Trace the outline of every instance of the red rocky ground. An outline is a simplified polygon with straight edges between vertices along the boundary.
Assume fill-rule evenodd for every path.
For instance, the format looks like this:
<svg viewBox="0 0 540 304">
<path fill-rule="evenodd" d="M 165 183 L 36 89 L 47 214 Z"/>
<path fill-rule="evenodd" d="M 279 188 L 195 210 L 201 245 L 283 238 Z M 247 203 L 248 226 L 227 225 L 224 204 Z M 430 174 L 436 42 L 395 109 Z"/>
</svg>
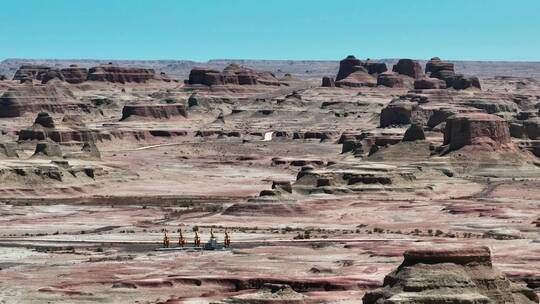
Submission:
<svg viewBox="0 0 540 304">
<path fill-rule="evenodd" d="M 436 63 L 442 81 L 453 84 L 447 89 L 415 89 L 415 75 L 421 77 L 417 64 L 405 62 L 388 74 L 406 84 L 391 88 L 375 84 L 384 71 L 379 66 L 356 60 L 349 72 L 357 74 L 353 86 L 321 87 L 303 75 L 274 75 L 237 67 L 199 74 L 212 76 L 212 84 L 174 82 L 162 75 L 149 77 L 147 70 L 117 73 L 111 68 L 99 70 L 112 73 L 97 79 L 70 82 L 55 78 L 42 85 L 40 81 L 0 81 L 0 106 L 6 106 L 10 117 L 0 119 L 0 228 L 0 298 L 6 303 L 190 303 L 227 302 L 252 303 L 280 302 L 284 303 L 361 302 L 365 293 L 382 286 L 384 277 L 403 262 L 403 251 L 413 249 L 489 247 L 493 265 L 516 284 L 539 290 L 540 264 L 539 220 L 540 176 L 536 134 L 540 86 L 536 79 L 499 77 L 480 78 L 481 90 L 475 87 L 473 78 L 452 74 L 447 64 Z M 190 244 L 197 226 L 204 243 L 208 240 L 211 227 L 221 243 L 226 228 L 232 239 L 231 251 L 157 251 L 166 228 L 175 247 L 180 228 Z M 425 140 L 416 134 L 411 141 L 401 141 L 411 123 L 424 132 Z M 471 86 L 464 90 L 454 88 L 454 81 Z M 240 77 L 247 76 L 250 84 L 239 84 Z M 43 148 L 35 154 L 39 142 Z"/>
</svg>

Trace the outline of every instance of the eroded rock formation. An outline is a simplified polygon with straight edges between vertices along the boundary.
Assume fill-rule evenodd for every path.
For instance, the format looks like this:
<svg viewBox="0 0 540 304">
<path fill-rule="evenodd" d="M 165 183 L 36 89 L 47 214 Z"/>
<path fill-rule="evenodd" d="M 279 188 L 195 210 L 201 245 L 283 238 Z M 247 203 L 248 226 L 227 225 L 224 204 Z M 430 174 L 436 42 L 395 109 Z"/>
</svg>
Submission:
<svg viewBox="0 0 540 304">
<path fill-rule="evenodd" d="M 349 55 L 344 59 L 340 61 L 339 70 L 335 80 L 337 81 L 341 80 L 345 78 L 357 70 L 355 67 L 360 66 L 362 66 L 362 61 L 354 56 L 353 55 Z"/>
<path fill-rule="evenodd" d="M 408 59 L 400 59 L 393 67 L 392 71 L 399 74 L 404 75 L 411 77 L 415 79 L 418 79 L 424 76 L 421 65 L 418 62 L 414 60 Z"/>
<path fill-rule="evenodd" d="M 64 112 L 71 109 L 77 109 L 80 105 L 70 90 L 65 87 L 50 83 L 46 85 L 38 85 L 26 84 L 8 89 L 0 98 L 0 117 L 16 117 L 28 112 L 32 112 L 36 113 L 41 111 L 56 112 Z"/>
<path fill-rule="evenodd" d="M 80 67 L 76 65 L 71 65 L 71 66 L 67 68 L 61 69 L 61 72 L 66 82 L 73 84 L 78 84 L 83 82 L 87 80 L 88 74 L 88 69 Z"/>
<path fill-rule="evenodd" d="M 391 103 L 381 111 L 380 120 L 380 127 L 387 127 L 393 125 L 410 124 L 412 121 L 413 112 L 418 106 L 416 103 L 397 101 Z"/>
<path fill-rule="evenodd" d="M 156 74 L 153 69 L 130 67 L 123 67 L 110 64 L 90 68 L 90 69 L 80 67 L 73 65 L 67 68 L 57 69 L 45 66 L 23 65 L 17 71 L 13 79 L 21 81 L 30 80 L 38 80 L 45 84 L 54 79 L 58 79 L 73 84 L 78 84 L 88 80 L 95 81 L 105 81 L 119 83 L 127 83 L 132 82 L 139 83 L 143 83 L 151 79 L 156 79 Z M 166 78 L 170 81 L 167 77 L 160 77 L 164 79 Z"/>
<path fill-rule="evenodd" d="M 35 140 L 43 141 L 46 140 L 50 140 L 57 143 L 62 143 L 74 141 L 92 141 L 99 138 L 98 134 L 94 131 L 90 130 L 82 123 L 76 124 L 68 121 L 65 125 L 69 125 L 74 128 L 67 128 L 64 126 L 58 128 L 53 119 L 48 113 L 42 112 L 37 116 L 33 125 L 29 128 L 19 130 L 18 135 L 18 141 Z M 64 123 L 63 119 L 62 123 Z"/>
<path fill-rule="evenodd" d="M 455 75 L 454 64 L 449 62 L 443 61 L 439 57 L 435 57 L 426 63 L 426 67 L 425 72 L 431 77 L 443 80 L 452 79 Z"/>
<path fill-rule="evenodd" d="M 488 144 L 496 147 L 500 147 L 511 143 L 511 139 L 507 122 L 503 119 L 494 115 L 482 113 L 465 113 L 463 114 L 457 114 L 452 116 L 447 119 L 444 135 L 444 141 L 443 145 L 449 145 L 449 150 L 455 150 L 468 145 L 479 145 Z"/>
<path fill-rule="evenodd" d="M 44 128 L 55 128 L 55 126 L 53 118 L 46 112 L 39 112 L 34 122 L 34 124 L 38 125 Z"/>
<path fill-rule="evenodd" d="M 377 62 L 373 62 L 368 59 L 363 65 L 367 70 L 369 74 L 375 75 L 383 73 L 387 71 L 388 70 L 386 64 L 384 63 Z"/>
<path fill-rule="evenodd" d="M 103 65 L 96 67 L 90 68 L 88 72 L 87 80 L 94 81 L 104 81 L 120 83 L 129 83 L 127 82 L 143 83 L 151 79 L 155 79 L 155 72 L 153 69 L 126 67 L 117 66 L 113 65 Z"/>
<path fill-rule="evenodd" d="M 412 88 L 416 86 L 415 80 L 419 80 L 423 78 L 424 75 L 421 68 L 420 64 L 416 61 L 408 59 L 400 59 L 393 67 L 392 72 L 385 72 L 378 74 L 377 81 L 377 85 L 382 86 L 393 88 Z M 424 84 L 425 82 L 420 81 L 419 84 L 420 85 Z"/>
<path fill-rule="evenodd" d="M 365 294 L 363 298 L 363 304 L 445 304 L 449 303 L 458 304 L 531 304 L 540 302 L 535 292 L 531 290 L 513 283 L 492 265 L 490 249 L 486 247 L 474 247 L 472 248 L 450 249 L 433 249 L 409 250 L 404 253 L 404 261 L 398 268 L 386 276 L 382 288 Z"/>
<path fill-rule="evenodd" d="M 481 85 L 479 80 L 478 77 L 472 76 L 456 75 L 453 80 L 453 82 L 452 87 L 457 90 L 462 90 L 470 88 L 474 88 L 481 89 Z"/>
<path fill-rule="evenodd" d="M 335 84 L 338 87 L 375 87 L 377 84 L 377 79 L 373 76 L 369 74 L 365 68 L 358 65 L 357 70 L 347 76 L 346 78 L 336 81 Z"/>
<path fill-rule="evenodd" d="M 202 68 L 193 68 L 190 72 L 188 82 L 188 84 L 201 84 L 210 86 L 216 84 L 223 84 L 223 81 L 220 80 L 220 71 L 212 69 Z"/>
<path fill-rule="evenodd" d="M 43 157 L 60 158 L 63 156 L 62 151 L 59 144 L 49 141 L 44 141 L 42 142 L 37 143 L 33 157 Z"/>
<path fill-rule="evenodd" d="M 379 75 L 378 76 L 377 81 L 377 85 L 384 86 L 392 88 L 412 88 L 414 84 L 414 79 L 408 76 L 399 74 L 394 72 L 386 72 Z"/>
<path fill-rule="evenodd" d="M 40 74 L 39 76 L 43 85 L 54 79 L 57 79 L 61 81 L 65 81 L 64 77 L 60 71 L 55 69 L 52 69 L 48 71 Z"/>
<path fill-rule="evenodd" d="M 187 117 L 187 113 L 186 108 L 184 104 L 176 103 L 171 104 L 129 104 L 124 106 L 122 112 L 122 116 L 121 120 L 124 120 L 130 117 L 134 116 L 143 117 L 147 117 L 161 119 L 168 119 L 176 116 L 181 117 Z"/>
<path fill-rule="evenodd" d="M 193 68 L 190 72 L 189 79 L 187 80 L 187 84 L 194 85 L 203 85 L 207 86 L 220 85 L 269 85 L 278 86 L 282 84 L 275 76 L 273 73 L 266 71 L 258 71 L 237 65 L 238 64 L 230 64 L 221 72 L 217 70 L 204 68 Z"/>
<path fill-rule="evenodd" d="M 13 80 L 18 80 L 20 81 L 24 79 L 32 79 L 41 80 L 41 75 L 51 70 L 51 68 L 46 66 L 38 65 L 22 65 L 16 72 L 13 78 Z"/>
<path fill-rule="evenodd" d="M 446 87 L 446 82 L 437 78 L 433 78 L 423 77 L 424 78 L 416 79 L 414 83 L 414 88 L 417 89 L 423 89 L 421 90 L 428 89 L 445 89 Z"/>
<path fill-rule="evenodd" d="M 511 120 L 510 125 L 510 132 L 512 137 L 524 139 L 528 139 L 535 140 L 540 139 L 540 118 L 536 112 L 521 112 L 516 115 L 515 119 Z"/>
<path fill-rule="evenodd" d="M 473 76 L 465 76 L 461 74 L 456 74 L 454 64 L 446 61 L 444 61 L 437 57 L 433 57 L 430 61 L 427 62 L 425 72 L 432 78 L 436 78 L 442 80 L 446 83 L 446 87 L 451 88 L 458 90 L 463 90 L 469 88 L 481 88 L 480 82 L 478 78 Z"/>
<path fill-rule="evenodd" d="M 369 59 L 365 62 L 352 55 L 348 55 L 345 59 L 341 60 L 338 73 L 335 80 L 336 86 L 349 87 L 376 86 L 377 84 L 377 77 L 378 75 L 387 71 L 386 64 L 370 61 Z"/>
<path fill-rule="evenodd" d="M 322 87 L 335 87 L 335 81 L 333 77 L 324 76 L 322 79 Z"/>
<path fill-rule="evenodd" d="M 17 151 L 17 144 L 15 143 L 0 143 L 0 157 L 15 158 L 19 158 L 19 155 Z"/>
<path fill-rule="evenodd" d="M 424 140 L 425 138 L 424 130 L 423 130 L 422 126 L 416 124 L 412 124 L 405 132 L 403 137 L 403 141 L 409 141 Z"/>
<path fill-rule="evenodd" d="M 97 160 L 101 159 L 101 154 L 98 148 L 95 143 L 96 142 L 90 141 L 88 141 L 83 144 L 81 151 L 84 158 L 92 159 L 96 159 Z"/>
</svg>

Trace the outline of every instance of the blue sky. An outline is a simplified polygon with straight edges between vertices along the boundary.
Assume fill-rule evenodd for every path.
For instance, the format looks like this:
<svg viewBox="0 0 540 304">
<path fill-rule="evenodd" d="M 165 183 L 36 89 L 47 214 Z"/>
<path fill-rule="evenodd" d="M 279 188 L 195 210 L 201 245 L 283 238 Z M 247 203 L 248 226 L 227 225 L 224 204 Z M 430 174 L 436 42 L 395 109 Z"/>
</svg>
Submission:
<svg viewBox="0 0 540 304">
<path fill-rule="evenodd" d="M 0 4 L 0 60 L 7 58 L 52 58 L 69 59 L 78 58 L 113 59 L 186 59 L 202 61 L 214 58 L 275 59 L 308 59 L 337 60 L 351 53 L 362 58 L 392 58 L 405 57 L 422 59 L 437 56 L 447 59 L 464 60 L 495 60 L 540 61 L 540 0 L 297 0 L 2 0 Z"/>
</svg>

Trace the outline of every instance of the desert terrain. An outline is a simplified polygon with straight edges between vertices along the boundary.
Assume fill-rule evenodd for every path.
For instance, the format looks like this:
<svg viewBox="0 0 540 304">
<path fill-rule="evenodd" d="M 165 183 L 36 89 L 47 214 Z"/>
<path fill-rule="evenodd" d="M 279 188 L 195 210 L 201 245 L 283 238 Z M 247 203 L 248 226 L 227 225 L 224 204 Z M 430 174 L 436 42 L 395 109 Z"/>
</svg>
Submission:
<svg viewBox="0 0 540 304">
<path fill-rule="evenodd" d="M 0 65 L 0 142 L 0 303 L 484 303 L 538 303 L 540 287 L 540 64 L 399 59 L 369 60 L 349 56 L 341 60 L 320 62 L 215 60 L 204 63 L 184 61 L 119 62 L 10 59 Z M 193 245 L 196 232 L 204 245 L 214 235 L 220 250 L 204 250 Z M 186 248 L 178 251 L 180 234 L 186 239 Z M 166 233 L 170 242 L 168 251 L 163 241 Z M 220 247 L 228 235 L 231 246 Z"/>
</svg>

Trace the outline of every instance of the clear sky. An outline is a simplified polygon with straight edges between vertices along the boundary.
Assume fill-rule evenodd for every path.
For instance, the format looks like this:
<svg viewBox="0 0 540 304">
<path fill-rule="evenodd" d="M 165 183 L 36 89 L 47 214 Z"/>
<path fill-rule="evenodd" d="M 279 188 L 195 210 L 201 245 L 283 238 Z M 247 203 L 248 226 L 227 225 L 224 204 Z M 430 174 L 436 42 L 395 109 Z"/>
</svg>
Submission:
<svg viewBox="0 0 540 304">
<path fill-rule="evenodd" d="M 540 61 L 540 0 L 270 0 L 0 0 L 0 60 L 8 58 L 111 59 L 184 59 L 201 61 L 211 59 L 308 59 L 337 60 L 351 53 L 362 58 L 392 58 L 405 57 L 421 59 L 436 56 L 446 59 L 465 60 L 495 60 Z"/>
</svg>

